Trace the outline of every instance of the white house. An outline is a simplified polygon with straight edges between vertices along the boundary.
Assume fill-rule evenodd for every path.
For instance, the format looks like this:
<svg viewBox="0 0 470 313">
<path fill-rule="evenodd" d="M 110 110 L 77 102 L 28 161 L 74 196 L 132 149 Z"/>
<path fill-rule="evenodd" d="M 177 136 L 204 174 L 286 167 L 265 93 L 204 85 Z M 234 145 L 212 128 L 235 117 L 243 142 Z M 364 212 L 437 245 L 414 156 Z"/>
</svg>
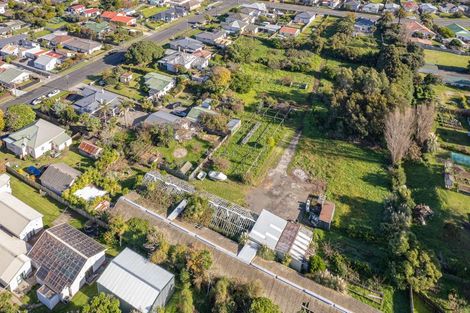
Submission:
<svg viewBox="0 0 470 313">
<path fill-rule="evenodd" d="M 114 295 L 120 302 L 122 310 L 126 312 L 133 310 L 145 313 L 154 312 L 156 308 L 165 306 L 173 293 L 175 286 L 175 282 L 174 275 L 131 250 L 127 248 L 114 258 L 97 281 L 97 285 L 98 291 Z"/>
<path fill-rule="evenodd" d="M 437 12 L 438 8 L 430 3 L 421 3 L 423 4 L 419 5 L 419 9 L 422 14 L 433 14 Z"/>
<path fill-rule="evenodd" d="M 30 74 L 26 71 L 19 69 L 15 67 L 12 67 L 8 68 L 2 72 L 0 72 L 0 85 L 2 85 L 5 87 L 10 88 L 14 88 L 24 82 L 28 81 L 30 78 Z"/>
<path fill-rule="evenodd" d="M 26 255 L 27 251 L 27 246 L 26 242 L 8 234 L 0 229 L 0 285 L 9 290 L 13 291 L 17 289 L 19 284 L 32 272 L 31 261 Z"/>
<path fill-rule="evenodd" d="M 364 12 L 371 13 L 377 13 L 383 8 L 383 4 L 375 3 L 369 3 L 365 5 L 364 5 L 361 10 Z"/>
<path fill-rule="evenodd" d="M 20 239 L 26 241 L 43 228 L 43 223 L 42 219 L 43 215 L 38 212 L 12 195 L 9 181 L 9 176 L 3 173 L 0 177 L 1 184 L 0 187 L 0 224 L 1 228 Z"/>
<path fill-rule="evenodd" d="M 149 98 L 160 98 L 168 93 L 176 84 L 176 80 L 172 77 L 165 75 L 157 73 L 151 72 L 152 73 L 147 73 L 144 77 L 145 86 L 148 88 Z"/>
<path fill-rule="evenodd" d="M 304 12 L 298 13 L 294 18 L 294 22 L 297 23 L 301 24 L 308 25 L 315 19 L 316 15 L 314 12 L 310 12 L 306 11 Z"/>
<path fill-rule="evenodd" d="M 28 156 L 28 155 L 35 159 L 36 159 L 49 152 L 58 152 L 64 150 L 72 144 L 72 140 L 70 136 L 66 134 L 64 129 L 49 122 L 42 119 L 39 119 L 34 123 L 16 132 L 11 134 L 3 140 L 6 144 L 6 148 L 21 158 Z"/>
<path fill-rule="evenodd" d="M 51 310 L 61 301 L 68 301 L 75 295 L 86 282 L 93 278 L 96 272 L 105 260 L 105 247 L 83 233 L 68 224 L 64 223 L 48 229 L 43 233 L 28 254 L 32 262 L 33 267 L 37 269 L 35 276 L 37 281 L 41 286 L 37 291 L 38 300 Z"/>
<path fill-rule="evenodd" d="M 55 57 L 44 54 L 37 57 L 35 61 L 34 62 L 34 67 L 45 71 L 50 71 L 56 68 L 56 67 L 59 63 L 59 59 Z"/>
<path fill-rule="evenodd" d="M 8 3 L 0 3 L 0 14 L 4 14 L 6 13 L 6 9 L 8 5 Z"/>
</svg>

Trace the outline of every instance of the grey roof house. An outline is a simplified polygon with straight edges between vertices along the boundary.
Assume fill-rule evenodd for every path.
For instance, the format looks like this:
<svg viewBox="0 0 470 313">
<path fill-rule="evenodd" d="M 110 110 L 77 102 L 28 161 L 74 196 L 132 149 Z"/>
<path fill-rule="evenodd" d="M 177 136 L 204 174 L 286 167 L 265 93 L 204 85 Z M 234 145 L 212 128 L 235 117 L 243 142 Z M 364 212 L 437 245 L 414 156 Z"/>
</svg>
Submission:
<svg viewBox="0 0 470 313">
<path fill-rule="evenodd" d="M 80 114 L 87 113 L 96 117 L 103 108 L 107 107 L 110 116 L 116 116 L 119 112 L 119 104 L 122 102 L 118 95 L 103 89 L 99 90 L 88 86 L 81 89 L 80 94 L 82 98 L 76 101 L 73 105 L 74 109 Z"/>
<path fill-rule="evenodd" d="M 5 38 L 0 38 L 0 49 L 9 44 L 16 44 L 14 45 L 20 44 L 20 43 L 28 38 L 26 34 L 19 34 L 21 35 L 17 35 Z"/>
<path fill-rule="evenodd" d="M 30 76 L 31 75 L 27 72 L 23 70 L 16 68 L 8 68 L 2 72 L 0 72 L 0 84 L 4 86 L 9 88 L 13 88 L 17 87 L 17 85 L 29 80 Z"/>
<path fill-rule="evenodd" d="M 158 111 L 148 115 L 147 117 L 143 122 L 144 127 L 157 126 L 173 125 L 178 123 L 181 119 L 180 117 L 164 111 Z"/>
<path fill-rule="evenodd" d="M 160 12 L 155 15 L 151 17 L 152 19 L 166 22 L 170 22 L 174 20 L 187 15 L 187 11 L 184 8 L 180 7 L 172 7 L 164 11 Z"/>
<path fill-rule="evenodd" d="M 227 32 L 223 30 L 220 30 L 212 32 L 207 31 L 199 33 L 195 35 L 195 39 L 196 39 L 206 44 L 213 45 L 217 45 L 219 44 L 221 40 L 225 39 L 227 36 Z"/>
<path fill-rule="evenodd" d="M 308 25 L 309 24 L 315 19 L 316 15 L 314 12 L 310 12 L 306 11 L 298 14 L 294 17 L 294 22 L 296 23 Z"/>
<path fill-rule="evenodd" d="M 160 67 L 170 72 L 175 73 L 179 72 L 179 68 L 182 67 L 188 70 L 193 68 L 202 69 L 207 67 L 209 63 L 207 59 L 190 54 L 185 52 L 180 51 L 176 51 L 164 57 L 158 61 Z"/>
<path fill-rule="evenodd" d="M 40 177 L 40 181 L 43 186 L 51 190 L 57 194 L 60 195 L 66 190 L 71 187 L 76 180 L 81 174 L 81 172 L 71 167 L 64 163 L 50 164 Z"/>
<path fill-rule="evenodd" d="M 169 43 L 171 49 L 191 53 L 201 50 L 204 48 L 204 44 L 198 40 L 186 37 L 184 38 L 174 40 Z"/>
<path fill-rule="evenodd" d="M 114 258 L 97 281 L 97 285 L 98 291 L 113 295 L 120 300 L 122 310 L 126 312 L 136 310 L 144 313 L 153 312 L 156 308 L 165 306 L 173 293 L 175 288 L 175 280 L 174 275 L 159 266 L 152 263 L 132 250 L 125 248 L 119 255 Z"/>
<path fill-rule="evenodd" d="M 11 134 L 3 140 L 6 144 L 7 149 L 11 151 L 16 155 L 22 158 L 28 155 L 36 159 L 51 151 L 55 152 L 59 152 L 69 147 L 72 143 L 71 137 L 66 133 L 64 129 L 49 122 L 42 119 L 40 119 L 32 124 L 23 128 L 16 132 Z"/>
</svg>

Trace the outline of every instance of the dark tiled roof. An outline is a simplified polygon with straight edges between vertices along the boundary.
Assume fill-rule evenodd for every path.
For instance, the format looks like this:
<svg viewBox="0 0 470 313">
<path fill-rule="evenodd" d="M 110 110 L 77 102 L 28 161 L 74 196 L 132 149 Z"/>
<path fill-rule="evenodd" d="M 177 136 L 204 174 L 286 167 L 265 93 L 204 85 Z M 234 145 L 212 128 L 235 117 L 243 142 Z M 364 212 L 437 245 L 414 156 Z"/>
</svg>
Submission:
<svg viewBox="0 0 470 313">
<path fill-rule="evenodd" d="M 87 261 L 87 259 L 105 250 L 100 244 L 73 227 L 65 223 L 53 227 L 45 231 L 27 255 L 32 259 L 34 265 L 38 267 L 37 278 L 42 281 L 48 287 L 58 293 L 73 283 Z"/>
<path fill-rule="evenodd" d="M 40 178 L 41 184 L 48 188 L 49 188 L 58 193 L 61 193 L 70 187 L 73 182 L 82 174 L 73 168 L 63 163 L 57 163 L 49 166 Z"/>
</svg>

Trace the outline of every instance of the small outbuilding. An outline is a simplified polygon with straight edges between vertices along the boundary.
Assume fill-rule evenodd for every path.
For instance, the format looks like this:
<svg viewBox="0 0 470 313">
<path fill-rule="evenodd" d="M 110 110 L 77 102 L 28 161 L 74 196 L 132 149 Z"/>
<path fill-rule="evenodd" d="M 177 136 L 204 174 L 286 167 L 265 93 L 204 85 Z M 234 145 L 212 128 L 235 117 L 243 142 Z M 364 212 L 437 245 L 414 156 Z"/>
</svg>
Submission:
<svg viewBox="0 0 470 313">
<path fill-rule="evenodd" d="M 116 257 L 111 262 L 97 281 L 97 285 L 98 291 L 113 295 L 120 300 L 121 305 L 121 309 L 125 312 L 136 310 L 144 313 L 153 312 L 156 308 L 165 306 L 175 290 L 175 282 L 174 275 L 159 266 L 152 263 L 132 250 L 126 248 Z"/>
</svg>

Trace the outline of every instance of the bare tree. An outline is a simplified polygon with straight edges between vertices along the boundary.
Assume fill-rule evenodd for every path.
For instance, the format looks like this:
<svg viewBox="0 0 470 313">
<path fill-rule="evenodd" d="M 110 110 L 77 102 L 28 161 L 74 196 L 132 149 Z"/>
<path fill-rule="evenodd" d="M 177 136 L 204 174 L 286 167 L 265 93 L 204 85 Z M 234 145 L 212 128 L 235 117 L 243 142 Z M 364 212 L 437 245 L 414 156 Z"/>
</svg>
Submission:
<svg viewBox="0 0 470 313">
<path fill-rule="evenodd" d="M 418 144 L 422 147 L 426 143 L 429 138 L 433 125 L 435 117 L 435 107 L 432 103 L 427 105 L 420 105 L 416 107 L 415 114 L 416 123 L 415 124 L 415 137 Z"/>
<path fill-rule="evenodd" d="M 385 138 L 388 150 L 390 151 L 392 162 L 394 164 L 399 164 L 411 145 L 412 139 L 414 120 L 414 113 L 410 106 L 402 110 L 396 109 L 392 112 L 388 113 L 385 120 Z"/>
</svg>

